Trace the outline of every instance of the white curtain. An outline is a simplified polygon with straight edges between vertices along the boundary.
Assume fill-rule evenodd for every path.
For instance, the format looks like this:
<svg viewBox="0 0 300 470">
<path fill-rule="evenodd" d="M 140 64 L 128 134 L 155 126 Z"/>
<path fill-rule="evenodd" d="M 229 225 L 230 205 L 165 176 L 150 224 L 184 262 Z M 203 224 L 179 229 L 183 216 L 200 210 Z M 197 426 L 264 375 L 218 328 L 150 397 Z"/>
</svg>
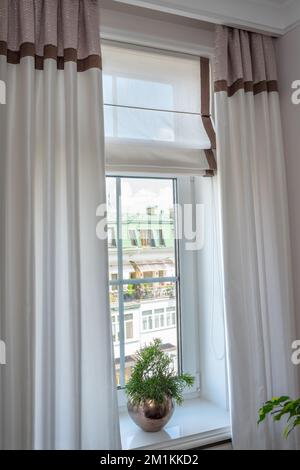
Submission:
<svg viewBox="0 0 300 470">
<path fill-rule="evenodd" d="M 294 338 L 294 317 L 290 257 L 289 226 L 284 158 L 274 55 L 272 40 L 260 35 L 222 27 L 218 28 L 215 61 L 215 88 L 218 160 L 221 195 L 226 309 L 228 337 L 233 444 L 235 449 L 293 449 L 297 447 L 295 435 L 286 440 L 282 436 L 282 426 L 271 421 L 257 427 L 258 409 L 267 399 L 287 394 L 294 398 L 298 396 L 295 367 L 291 362 L 291 345 Z"/>
<path fill-rule="evenodd" d="M 17 32 L 11 16 L 15 13 L 7 7 L 5 20 L 10 31 L 5 54 L 0 55 L 0 79 L 6 83 L 6 105 L 1 107 L 0 189 L 1 193 L 0 258 L 1 301 L 0 320 L 0 338 L 5 341 L 7 350 L 7 364 L 0 369 L 1 400 L 0 405 L 1 431 L 0 448 L 5 449 L 119 449 L 120 445 L 108 292 L 107 243 L 96 238 L 96 210 L 98 205 L 105 202 L 104 139 L 101 72 L 97 65 L 99 44 L 97 1 L 63 1 L 57 11 L 57 2 L 46 1 L 42 10 L 40 0 L 28 1 L 18 4 L 17 13 L 20 24 L 30 26 Z M 33 22 L 30 11 L 41 15 L 40 20 L 55 29 L 57 23 L 70 28 L 65 34 L 61 58 L 49 57 L 47 46 L 42 50 L 44 54 L 42 67 L 38 56 L 29 50 L 13 55 L 15 45 L 9 43 L 9 38 L 37 31 L 37 16 Z M 66 60 L 73 30 L 76 38 L 82 22 L 88 27 L 89 34 L 94 34 L 93 42 L 85 36 L 85 46 L 90 48 L 87 61 Z M 60 39 L 54 45 L 57 55 L 61 47 Z M 39 45 L 34 43 L 34 51 L 38 51 Z"/>
</svg>

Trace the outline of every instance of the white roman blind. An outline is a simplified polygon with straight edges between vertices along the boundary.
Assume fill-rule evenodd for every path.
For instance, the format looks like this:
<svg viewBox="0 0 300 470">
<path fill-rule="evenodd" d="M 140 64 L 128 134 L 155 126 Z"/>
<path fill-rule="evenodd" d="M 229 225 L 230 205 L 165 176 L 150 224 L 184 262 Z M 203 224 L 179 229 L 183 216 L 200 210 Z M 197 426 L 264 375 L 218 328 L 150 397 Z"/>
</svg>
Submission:
<svg viewBox="0 0 300 470">
<path fill-rule="evenodd" d="M 216 165 L 213 150 L 215 146 L 215 137 L 210 115 L 210 91 L 209 60 L 201 58 L 128 45 L 105 43 L 102 45 L 104 106 L 106 151 L 106 169 L 113 172 L 185 174 L 212 175 L 216 169 Z"/>
</svg>

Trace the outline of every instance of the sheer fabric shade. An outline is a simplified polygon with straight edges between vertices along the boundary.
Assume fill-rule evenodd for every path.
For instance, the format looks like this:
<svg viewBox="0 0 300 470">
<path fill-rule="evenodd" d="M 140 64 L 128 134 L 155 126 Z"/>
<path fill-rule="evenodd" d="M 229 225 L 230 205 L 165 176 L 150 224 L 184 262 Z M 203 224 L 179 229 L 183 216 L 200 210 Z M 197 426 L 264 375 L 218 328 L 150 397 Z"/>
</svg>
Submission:
<svg viewBox="0 0 300 470">
<path fill-rule="evenodd" d="M 215 169 L 213 160 L 207 157 L 207 152 L 213 145 L 203 122 L 203 86 L 201 86 L 201 58 L 128 45 L 104 43 L 102 47 L 104 80 L 103 80 L 106 152 L 106 170 L 111 171 L 180 174 L 196 174 L 203 175 Z M 210 97 L 204 96 L 205 103 Z M 208 86 L 206 92 L 210 91 Z"/>
</svg>

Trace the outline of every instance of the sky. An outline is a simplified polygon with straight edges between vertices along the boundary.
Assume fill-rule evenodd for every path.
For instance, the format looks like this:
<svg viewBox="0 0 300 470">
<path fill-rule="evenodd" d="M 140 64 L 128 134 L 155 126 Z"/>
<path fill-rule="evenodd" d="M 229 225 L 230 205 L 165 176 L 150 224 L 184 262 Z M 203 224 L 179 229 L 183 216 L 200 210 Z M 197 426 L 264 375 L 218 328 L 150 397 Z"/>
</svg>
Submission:
<svg viewBox="0 0 300 470">
<path fill-rule="evenodd" d="M 173 183 L 171 179 L 124 178 L 122 178 L 122 184 L 121 188 L 122 194 L 122 211 L 126 214 L 146 214 L 146 207 L 151 207 L 158 206 L 158 214 L 161 210 L 167 213 L 173 206 Z M 113 210 L 116 201 L 115 184 L 114 178 L 107 178 L 107 189 L 109 210 Z"/>
</svg>

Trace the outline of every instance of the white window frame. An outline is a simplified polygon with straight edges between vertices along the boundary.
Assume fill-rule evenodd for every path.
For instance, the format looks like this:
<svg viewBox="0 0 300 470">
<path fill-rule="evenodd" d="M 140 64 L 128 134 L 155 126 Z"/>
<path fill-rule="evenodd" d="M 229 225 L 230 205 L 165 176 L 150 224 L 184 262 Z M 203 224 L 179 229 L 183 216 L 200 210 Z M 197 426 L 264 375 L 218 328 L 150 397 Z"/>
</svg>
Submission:
<svg viewBox="0 0 300 470">
<path fill-rule="evenodd" d="M 177 258 L 179 277 L 179 284 L 180 294 L 177 300 L 181 315 L 177 315 L 177 322 L 178 338 L 180 341 L 180 345 L 178 344 L 179 361 L 182 371 L 191 373 L 195 378 L 195 382 L 193 387 L 184 393 L 184 399 L 200 397 L 201 392 L 200 385 L 200 364 L 199 343 L 200 339 L 199 324 L 199 311 L 197 302 L 198 278 L 195 257 L 193 251 L 187 251 L 184 249 L 185 245 L 185 240 L 178 240 Z M 134 174 L 122 173 L 118 175 L 114 173 L 107 173 L 106 177 L 114 177 L 118 176 L 125 177 L 147 178 L 166 179 L 172 179 L 176 180 L 176 202 L 181 206 L 186 203 L 195 204 L 192 187 L 193 182 L 193 178 L 187 177 L 177 177 L 165 175 Z M 126 408 L 127 398 L 124 389 L 118 388 L 118 401 L 120 409 Z M 142 282 L 149 282 L 149 280 L 143 278 Z"/>
<path fill-rule="evenodd" d="M 200 284 L 198 276 L 197 263 L 195 252 L 186 250 L 186 241 L 183 237 L 179 242 L 180 283 L 181 291 L 181 347 L 182 355 L 181 362 L 183 371 L 191 373 L 195 378 L 195 382 L 193 388 L 186 391 L 184 394 L 185 399 L 190 398 L 200 397 L 201 391 L 201 363 L 199 343 L 201 341 L 200 322 L 200 314 L 198 300 L 199 286 Z M 177 179 L 177 200 L 180 207 L 184 207 L 184 204 L 191 204 L 194 208 L 196 204 L 195 194 L 193 185 L 194 181 L 193 177 L 179 177 Z"/>
<path fill-rule="evenodd" d="M 120 377 L 121 387 L 125 382 L 125 311 L 123 303 L 124 301 L 122 293 L 123 286 L 127 284 L 133 284 L 156 283 L 161 281 L 174 283 L 178 288 L 176 289 L 177 297 L 178 312 L 177 315 L 180 316 L 180 283 L 178 275 L 177 251 L 178 252 L 177 242 L 175 242 L 175 246 L 176 270 L 175 275 L 171 277 L 157 278 L 123 279 L 123 252 L 122 229 L 121 209 L 120 198 L 122 197 L 121 188 L 121 178 L 145 178 L 168 179 L 173 181 L 174 193 L 174 205 L 176 202 L 175 198 L 176 188 L 175 178 L 167 177 L 162 178 L 145 175 L 141 176 L 137 175 L 122 175 L 108 174 L 105 176 L 115 178 L 116 182 L 116 231 L 118 266 L 118 281 L 109 281 L 110 286 L 114 286 L 117 285 L 119 290 L 119 307 L 121 307 L 119 313 L 119 330 L 120 366 Z M 181 364 L 180 341 L 179 327 L 177 327 L 178 346 L 178 363 Z M 149 233 L 152 229 L 148 230 Z"/>
</svg>

